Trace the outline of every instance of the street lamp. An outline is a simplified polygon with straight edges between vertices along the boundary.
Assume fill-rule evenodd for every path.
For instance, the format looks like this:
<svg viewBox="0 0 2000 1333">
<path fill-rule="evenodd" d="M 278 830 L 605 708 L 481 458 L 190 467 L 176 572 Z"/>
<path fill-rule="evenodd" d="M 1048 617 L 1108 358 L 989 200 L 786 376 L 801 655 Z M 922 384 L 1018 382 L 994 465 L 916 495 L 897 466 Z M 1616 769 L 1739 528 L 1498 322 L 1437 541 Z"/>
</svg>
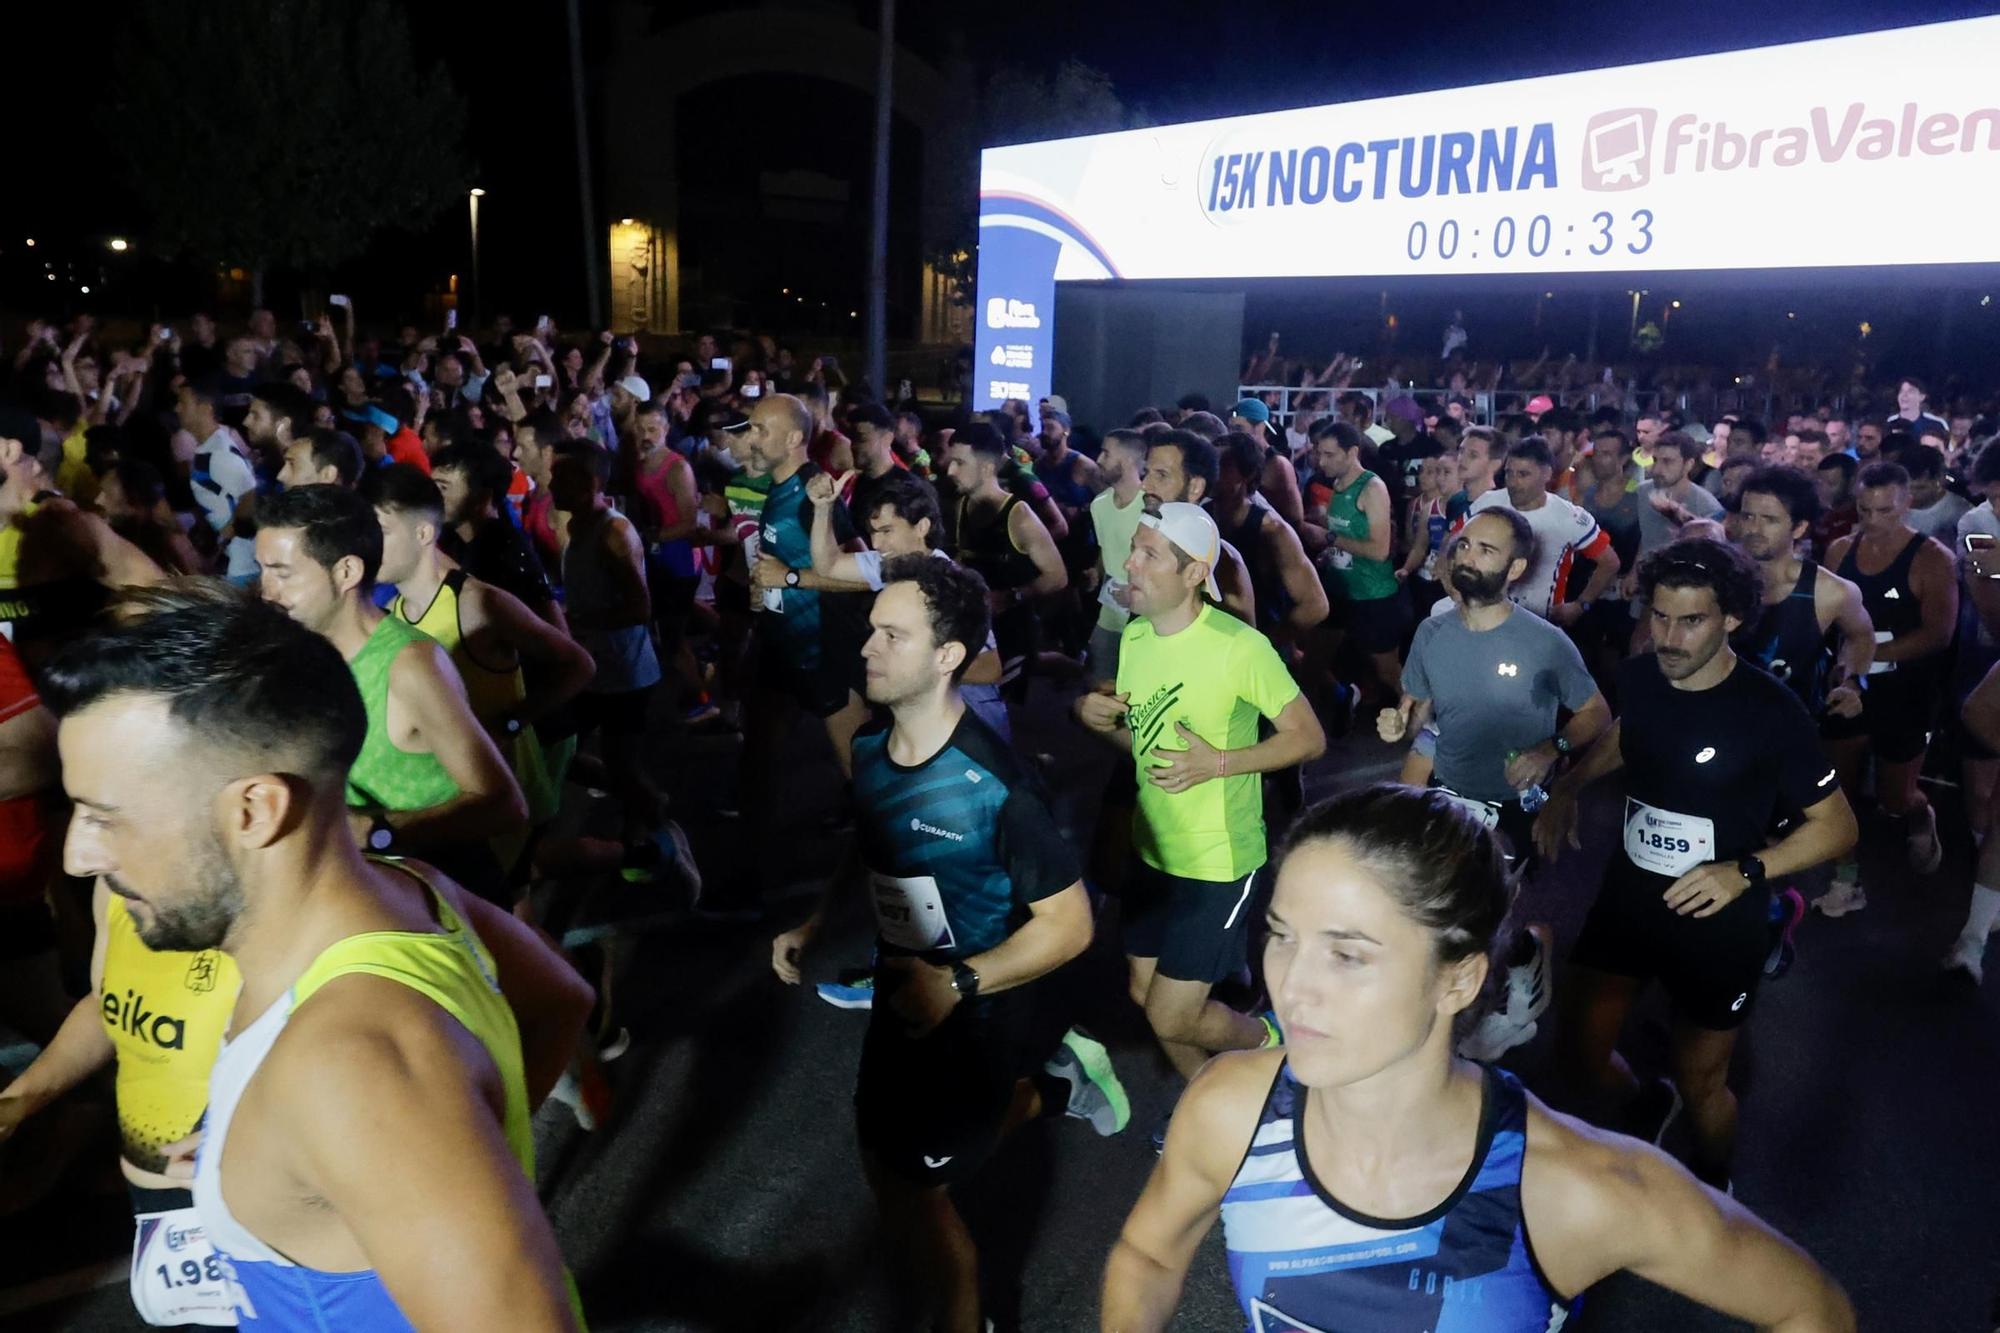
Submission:
<svg viewBox="0 0 2000 1333">
<path fill-rule="evenodd" d="M 487 194 L 482 187 L 472 187 L 469 192 L 469 209 L 470 213 L 472 297 L 470 323 L 476 326 L 478 314 L 478 302 L 482 293 L 480 280 L 479 233 L 479 214 L 480 200 Z"/>
</svg>

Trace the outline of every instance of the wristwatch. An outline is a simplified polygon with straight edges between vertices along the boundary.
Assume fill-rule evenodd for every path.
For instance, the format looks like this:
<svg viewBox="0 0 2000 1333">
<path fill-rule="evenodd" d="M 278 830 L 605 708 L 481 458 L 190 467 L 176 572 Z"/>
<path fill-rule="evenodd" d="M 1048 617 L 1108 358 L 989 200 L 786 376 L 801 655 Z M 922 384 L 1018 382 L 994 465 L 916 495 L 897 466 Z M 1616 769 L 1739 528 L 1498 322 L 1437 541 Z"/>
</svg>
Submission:
<svg viewBox="0 0 2000 1333">
<path fill-rule="evenodd" d="M 961 960 L 951 964 L 952 984 L 962 999 L 969 1001 L 977 997 L 980 984 L 979 974 L 967 963 Z"/>
<path fill-rule="evenodd" d="M 785 586 L 789 588 L 799 588 L 801 579 L 801 572 L 796 569 L 787 569 L 784 580 Z"/>
<path fill-rule="evenodd" d="M 1753 856 L 1746 856 L 1737 862 L 1738 871 L 1752 887 L 1762 884 L 1766 877 L 1764 865 L 1760 858 Z"/>
<path fill-rule="evenodd" d="M 1563 734 L 1557 733 L 1552 739 L 1551 743 L 1559 757 L 1565 757 L 1571 754 L 1572 750 L 1571 744 Z"/>
</svg>

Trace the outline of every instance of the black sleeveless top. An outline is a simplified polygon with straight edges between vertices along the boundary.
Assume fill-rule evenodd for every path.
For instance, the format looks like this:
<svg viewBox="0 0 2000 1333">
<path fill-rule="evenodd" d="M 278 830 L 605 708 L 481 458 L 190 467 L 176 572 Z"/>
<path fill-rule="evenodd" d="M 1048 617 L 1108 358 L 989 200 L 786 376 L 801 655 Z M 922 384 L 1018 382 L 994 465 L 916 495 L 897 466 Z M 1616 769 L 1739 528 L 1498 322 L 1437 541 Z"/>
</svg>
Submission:
<svg viewBox="0 0 2000 1333">
<path fill-rule="evenodd" d="M 1223 541 L 1234 547 L 1244 561 L 1252 583 L 1258 629 L 1268 634 L 1283 621 L 1293 605 L 1272 560 L 1267 556 L 1261 536 L 1261 529 L 1271 511 L 1253 499 L 1243 522 L 1230 529 L 1218 528 Z"/>
<path fill-rule="evenodd" d="M 958 562 L 978 572 L 992 589 L 1010 589 L 1026 587 L 1035 581 L 1039 573 L 1031 558 L 1014 547 L 1009 530 L 1011 515 L 1020 498 L 1010 494 L 1000 506 L 989 514 L 967 497 L 960 498 L 955 531 Z"/>
<path fill-rule="evenodd" d="M 1790 593 L 1781 602 L 1766 605 L 1758 621 L 1738 633 L 1735 646 L 1738 653 L 1759 665 L 1791 689 L 1816 717 L 1822 710 L 1826 677 L 1830 660 L 1831 636 L 1822 631 L 1818 620 L 1815 595 L 1818 564 L 1802 559 L 1799 577 Z"/>
</svg>

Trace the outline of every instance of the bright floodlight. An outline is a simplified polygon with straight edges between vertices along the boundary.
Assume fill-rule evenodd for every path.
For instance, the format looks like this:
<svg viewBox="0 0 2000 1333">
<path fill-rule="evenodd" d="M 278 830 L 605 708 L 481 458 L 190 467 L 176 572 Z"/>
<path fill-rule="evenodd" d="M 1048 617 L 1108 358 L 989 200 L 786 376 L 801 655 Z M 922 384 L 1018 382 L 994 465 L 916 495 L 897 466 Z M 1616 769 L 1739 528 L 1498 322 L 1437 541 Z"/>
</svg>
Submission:
<svg viewBox="0 0 2000 1333">
<path fill-rule="evenodd" d="M 123 252 L 129 249 L 129 245 L 128 241 L 122 238 L 113 238 L 109 243 L 111 250 L 119 252 Z"/>
</svg>

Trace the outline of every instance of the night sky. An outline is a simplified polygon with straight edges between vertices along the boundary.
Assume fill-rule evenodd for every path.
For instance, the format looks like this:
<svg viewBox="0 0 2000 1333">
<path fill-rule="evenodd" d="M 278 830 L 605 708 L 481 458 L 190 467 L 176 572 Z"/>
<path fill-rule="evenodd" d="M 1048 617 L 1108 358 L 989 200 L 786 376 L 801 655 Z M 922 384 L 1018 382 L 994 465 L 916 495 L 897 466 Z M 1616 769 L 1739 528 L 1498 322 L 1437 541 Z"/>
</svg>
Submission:
<svg viewBox="0 0 2000 1333">
<path fill-rule="evenodd" d="M 935 60 L 960 51 L 985 64 L 1052 65 L 1073 57 L 1108 72 L 1124 102 L 1158 123 L 1332 102 L 1756 46 L 1995 12 L 2000 5 L 1907 0 L 1892 7 L 1850 0 L 1810 5 L 1761 0 L 1682 6 L 1656 4 L 1447 4 L 1416 8 L 1290 2 L 1222 6 L 1206 0 L 1076 4 L 1074 0 L 1012 0 L 1003 6 L 902 2 L 898 28 L 907 46 Z M 488 307 L 579 309 L 579 217 L 572 161 L 564 9 L 559 0 L 530 0 L 503 8 L 409 5 L 420 61 L 442 60 L 471 108 L 468 148 L 492 197 L 482 215 Z M 8 16 L 15 52 L 8 100 L 15 109 L 15 176 L 7 211 L 23 230 L 96 257 L 106 235 L 145 236 L 146 219 L 109 161 L 92 105 L 117 94 L 101 69 L 109 33 L 139 0 L 104 0 L 88 6 L 22 6 Z M 420 293 L 465 264 L 464 211 L 454 209 L 418 238 L 392 236 L 354 270 L 386 291 Z M 797 280 L 838 292 L 858 284 L 862 258 L 830 245 Z M 851 158 L 838 129 L 814 125 L 807 105 L 790 121 L 799 140 L 826 134 L 829 155 Z M 604 59 L 602 5 L 584 0 L 587 59 Z M 719 115 L 784 127 L 784 110 L 725 102 Z M 743 12 L 746 34 L 784 18 L 782 9 L 739 3 L 714 6 Z M 0 234 L 0 272 L 20 261 L 19 238 Z M 694 5 L 658 0 L 648 6 L 664 24 Z M 873 23 L 871 0 L 825 0 Z M 176 288 L 156 272 L 149 294 L 172 307 Z M 745 138 L 741 152 L 755 157 L 758 138 Z"/>
</svg>

